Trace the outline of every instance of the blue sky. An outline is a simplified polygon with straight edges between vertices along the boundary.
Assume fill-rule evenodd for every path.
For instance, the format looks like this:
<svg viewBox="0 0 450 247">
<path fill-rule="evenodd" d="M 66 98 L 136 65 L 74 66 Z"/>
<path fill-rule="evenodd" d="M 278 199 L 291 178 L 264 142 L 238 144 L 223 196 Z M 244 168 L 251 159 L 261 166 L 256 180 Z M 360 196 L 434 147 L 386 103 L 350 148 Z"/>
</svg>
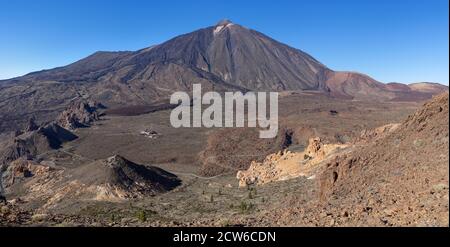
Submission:
<svg viewBox="0 0 450 247">
<path fill-rule="evenodd" d="M 160 1 L 64 0 L 16 1 L 0 0 L 0 79 L 6 79 L 33 71 L 65 65 L 82 58 L 98 50 L 135 50 L 163 42 L 177 35 L 215 24 L 221 19 L 228 18 L 234 22 L 262 32 L 282 42 L 305 51 L 332 69 L 363 72 L 383 82 L 394 81 L 408 83 L 422 81 L 433 81 L 449 85 L 449 25 L 448 0 L 350 0 L 236 1 L 232 0 L 200 1 Z"/>
</svg>

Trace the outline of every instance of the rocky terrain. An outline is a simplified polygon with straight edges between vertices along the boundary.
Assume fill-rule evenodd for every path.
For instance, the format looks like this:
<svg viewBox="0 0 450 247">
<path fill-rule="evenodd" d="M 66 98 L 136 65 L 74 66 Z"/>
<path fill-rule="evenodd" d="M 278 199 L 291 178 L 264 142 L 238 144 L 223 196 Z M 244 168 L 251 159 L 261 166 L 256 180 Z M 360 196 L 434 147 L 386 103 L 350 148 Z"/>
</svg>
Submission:
<svg viewBox="0 0 450 247">
<path fill-rule="evenodd" d="M 28 157 L 33 158 L 40 154 L 48 152 L 48 151 L 60 148 L 63 143 L 75 140 L 77 136 L 68 130 L 65 129 L 55 123 L 51 123 L 35 129 L 35 127 L 26 129 L 28 131 L 16 133 L 8 138 L 2 139 L 0 147 L 0 165 L 6 165 L 10 162 L 22 157 Z"/>
<path fill-rule="evenodd" d="M 243 168 L 247 168 L 251 161 L 260 160 L 268 154 L 287 148 L 291 143 L 291 139 L 292 131 L 285 129 L 281 130 L 275 139 L 260 139 L 256 130 L 254 130 L 235 128 L 237 129 L 224 129 L 220 131 L 217 131 L 208 136 L 207 144 L 205 148 L 200 154 L 200 158 L 202 165 L 200 173 L 206 176 L 213 176 L 228 172 L 235 172 Z"/>
<path fill-rule="evenodd" d="M 448 96 L 439 96 L 415 113 L 416 104 L 380 103 L 363 103 L 353 108 L 348 100 L 321 98 L 317 95 L 303 95 L 289 94 L 282 97 L 280 104 L 300 105 L 302 113 L 294 121 L 291 107 L 280 113 L 285 130 L 282 135 L 268 143 L 258 141 L 255 129 L 173 129 L 168 122 L 169 111 L 164 110 L 136 116 L 104 116 L 87 127 L 74 129 L 75 139 L 30 155 L 25 155 L 3 166 L 2 181 L 7 201 L 2 203 L 1 225 L 107 226 L 216 226 L 249 225 L 257 226 L 280 225 L 320 226 L 355 225 L 395 226 L 400 225 L 449 225 L 443 218 L 448 215 L 448 143 Z M 223 158 L 205 168 L 205 158 L 228 152 Z M 158 132 L 158 138 L 148 138 L 140 133 L 149 129 Z M 369 119 L 361 118 L 361 109 L 367 110 L 370 104 Z M 317 118 L 327 123 L 308 127 Z M 28 132 L 24 130 L 21 135 L 39 132 L 30 127 Z M 239 153 L 255 154 L 259 156 L 253 159 Z M 320 100 L 321 104 L 317 104 L 314 99 Z M 125 118 L 130 122 L 123 125 Z"/>
<path fill-rule="evenodd" d="M 22 157 L 34 159 L 38 156 L 49 152 L 61 148 L 62 144 L 68 142 L 72 141 L 78 138 L 73 132 L 76 128 L 88 127 L 94 122 L 100 120 L 100 114 L 99 109 L 102 108 L 101 104 L 93 102 L 80 101 L 78 102 L 73 102 L 53 121 L 39 125 L 35 122 L 34 118 L 30 118 L 27 125 L 24 130 L 18 130 L 8 134 L 4 134 L 0 140 L 0 165 L 6 165 L 10 162 Z"/>
<path fill-rule="evenodd" d="M 333 205 L 339 204 L 344 210 L 357 205 L 363 204 L 366 208 L 360 209 L 367 213 L 367 217 L 361 218 L 359 224 L 382 225 L 418 225 L 427 226 L 448 225 L 449 210 L 448 203 L 449 168 L 448 163 L 449 144 L 448 127 L 449 115 L 448 107 L 449 95 L 447 93 L 436 97 L 403 122 L 388 134 L 357 149 L 350 154 L 337 157 L 335 161 L 331 162 L 326 172 L 321 177 L 321 187 L 322 199 Z"/>
<path fill-rule="evenodd" d="M 69 105 L 67 109 L 62 112 L 58 117 L 56 121 L 58 124 L 64 128 L 72 130 L 78 128 L 87 127 L 95 121 L 97 121 L 100 119 L 100 115 L 99 110 L 104 107 L 100 103 L 94 102 L 90 102 L 82 101 L 78 102 L 74 101 Z"/>
<path fill-rule="evenodd" d="M 336 152 L 331 159 L 318 165 L 324 168 L 317 173 L 317 189 L 307 202 L 300 202 L 296 196 L 290 196 L 289 200 L 291 206 L 280 206 L 277 213 L 266 212 L 259 224 L 273 224 L 273 219 L 278 219 L 276 224 L 287 225 L 354 226 L 448 226 L 449 212 L 448 190 L 449 182 L 448 149 L 449 145 L 448 126 L 448 114 L 449 94 L 445 93 L 434 98 L 400 124 L 390 124 L 371 131 L 366 131 L 344 152 Z M 276 160 L 282 168 L 289 169 L 288 162 Z M 294 156 L 286 156 L 287 160 Z M 247 173 L 253 172 L 251 168 Z"/>
<path fill-rule="evenodd" d="M 215 25 L 176 37 L 166 42 L 137 51 L 99 52 L 67 66 L 37 72 L 0 82 L 0 226 L 325 226 L 448 226 L 448 161 L 448 87 L 435 83 L 383 83 L 361 73 L 334 71 L 304 52 L 276 41 L 261 33 L 225 20 Z M 168 104 L 168 98 L 175 90 L 191 92 L 193 83 L 201 83 L 204 91 L 279 91 L 279 129 L 277 138 L 260 140 L 257 128 L 173 128 L 170 122 L 170 111 L 175 106 Z"/>
<path fill-rule="evenodd" d="M 133 163 L 118 155 L 74 168 L 60 167 L 44 163 L 40 163 L 22 158 L 10 163 L 2 175 L 3 184 L 9 195 L 18 198 L 23 208 L 32 207 L 38 212 L 46 212 L 51 209 L 69 205 L 82 201 L 94 201 L 99 202 L 103 201 L 118 202 L 164 193 L 173 189 L 181 184 L 180 180 L 174 175 L 156 167 L 140 165 Z"/>
<path fill-rule="evenodd" d="M 267 183 L 291 179 L 298 177 L 306 177 L 309 179 L 315 179 L 317 174 L 321 168 L 320 164 L 327 161 L 338 153 L 343 153 L 348 145 L 346 144 L 324 144 L 320 138 L 311 138 L 307 147 L 303 152 L 292 152 L 288 150 L 280 151 L 277 153 L 268 155 L 262 162 L 253 161 L 247 170 L 239 171 L 237 174 L 237 179 L 239 179 L 239 186 L 244 187 L 254 185 L 262 185 Z"/>
</svg>

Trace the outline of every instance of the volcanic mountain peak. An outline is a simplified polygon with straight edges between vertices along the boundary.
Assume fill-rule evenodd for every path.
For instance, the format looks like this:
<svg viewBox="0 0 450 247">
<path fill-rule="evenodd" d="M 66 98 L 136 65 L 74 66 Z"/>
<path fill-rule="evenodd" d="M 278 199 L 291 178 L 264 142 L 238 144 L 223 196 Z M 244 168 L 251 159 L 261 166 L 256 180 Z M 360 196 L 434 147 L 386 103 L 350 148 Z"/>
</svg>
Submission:
<svg viewBox="0 0 450 247">
<path fill-rule="evenodd" d="M 445 91 L 445 87 L 427 87 L 427 85 L 416 85 L 414 92 L 399 90 L 399 84 L 390 87 L 369 77 L 360 74 L 335 72 L 304 52 L 279 42 L 261 33 L 234 23 L 228 20 L 223 20 L 216 25 L 178 36 L 161 44 L 136 51 L 112 52 L 98 52 L 67 66 L 31 73 L 25 76 L 0 82 L 0 114 L 3 118 L 0 122 L 0 131 L 11 130 L 16 126 L 24 126 L 26 121 L 37 111 L 41 114 L 35 118 L 40 122 L 51 120 L 75 99 L 83 98 L 100 102 L 109 107 L 136 105 L 147 105 L 166 100 L 176 91 L 191 91 L 193 83 L 201 83 L 205 90 L 224 91 L 278 91 L 311 90 L 322 92 L 333 96 L 364 100 L 420 100 L 427 99 L 433 94 Z M 18 119 L 18 114 L 24 117 Z"/>
<path fill-rule="evenodd" d="M 216 35 L 222 31 L 224 29 L 235 25 L 230 21 L 225 19 L 225 20 L 220 21 L 214 28 L 213 34 Z"/>
<path fill-rule="evenodd" d="M 216 25 L 217 26 L 225 26 L 229 24 L 233 24 L 233 22 L 231 20 L 227 19 L 223 19 L 219 21 Z"/>
</svg>

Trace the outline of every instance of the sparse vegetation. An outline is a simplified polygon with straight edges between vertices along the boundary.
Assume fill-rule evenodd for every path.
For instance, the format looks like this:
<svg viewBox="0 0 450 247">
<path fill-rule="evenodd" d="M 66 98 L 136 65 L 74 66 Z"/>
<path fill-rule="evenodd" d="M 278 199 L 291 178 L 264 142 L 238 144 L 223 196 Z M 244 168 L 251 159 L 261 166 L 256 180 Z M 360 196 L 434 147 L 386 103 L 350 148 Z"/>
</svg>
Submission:
<svg viewBox="0 0 450 247">
<path fill-rule="evenodd" d="M 224 221 L 223 219 L 220 223 L 220 226 L 223 227 L 228 227 L 232 226 L 232 222 L 231 224 L 230 220 L 226 219 Z"/>
<path fill-rule="evenodd" d="M 252 187 L 249 187 L 249 191 L 248 196 L 249 199 L 254 199 L 257 194 L 257 192 L 256 188 Z"/>
<path fill-rule="evenodd" d="M 145 209 L 140 208 L 139 210 L 138 208 L 136 212 L 135 210 L 135 217 L 141 222 L 146 222 L 151 217 L 155 217 L 153 216 L 157 215 L 157 212 L 151 210 Z"/>
<path fill-rule="evenodd" d="M 141 222 L 146 222 L 147 220 L 147 215 L 145 211 L 144 210 L 141 210 L 137 211 L 136 215 L 137 219 Z"/>
<path fill-rule="evenodd" d="M 251 212 L 254 208 L 255 207 L 254 204 L 250 203 L 248 203 L 245 201 L 241 201 L 241 202 L 238 207 L 239 212 L 242 214 L 247 214 Z"/>
<path fill-rule="evenodd" d="M 191 206 L 192 213 L 193 212 L 204 214 L 208 214 L 211 213 L 216 212 L 216 209 L 207 206 L 207 205 L 198 203 L 200 204 L 195 204 Z"/>
<path fill-rule="evenodd" d="M 252 191 L 249 191 L 248 196 L 249 199 L 253 199 L 253 195 Z"/>
</svg>

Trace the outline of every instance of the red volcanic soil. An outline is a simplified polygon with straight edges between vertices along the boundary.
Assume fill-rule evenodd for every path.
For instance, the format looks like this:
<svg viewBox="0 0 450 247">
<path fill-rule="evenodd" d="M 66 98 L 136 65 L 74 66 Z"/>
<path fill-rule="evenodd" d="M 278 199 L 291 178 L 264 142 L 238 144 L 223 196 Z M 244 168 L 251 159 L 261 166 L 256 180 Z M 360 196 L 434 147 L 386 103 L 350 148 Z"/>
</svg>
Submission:
<svg viewBox="0 0 450 247">
<path fill-rule="evenodd" d="M 401 91 L 406 92 L 411 91 L 411 88 L 407 85 L 401 83 L 397 83 L 393 82 L 391 83 L 387 83 L 386 85 L 387 89 L 391 90 L 392 91 Z"/>
</svg>

